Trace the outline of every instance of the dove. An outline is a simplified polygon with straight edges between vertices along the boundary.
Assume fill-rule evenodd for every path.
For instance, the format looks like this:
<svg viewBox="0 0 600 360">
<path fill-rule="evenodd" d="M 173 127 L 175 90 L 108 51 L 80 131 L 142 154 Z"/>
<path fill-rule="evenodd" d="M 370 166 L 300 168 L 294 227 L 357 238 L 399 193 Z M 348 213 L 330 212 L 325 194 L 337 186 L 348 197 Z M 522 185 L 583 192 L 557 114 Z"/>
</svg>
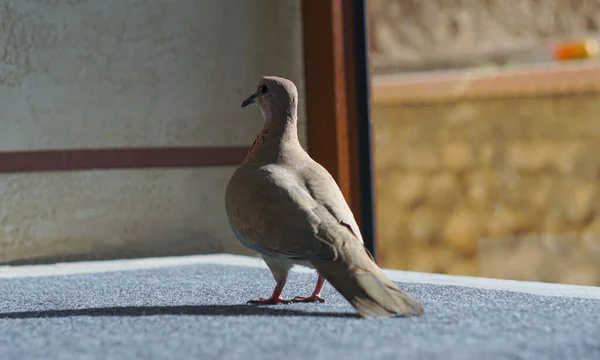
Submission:
<svg viewBox="0 0 600 360">
<path fill-rule="evenodd" d="M 377 265 L 365 245 L 359 228 L 353 214 L 336 182 L 326 169 L 310 157 L 300 144 L 297 132 L 297 117 L 298 95 L 296 86 L 290 80 L 272 76 L 263 76 L 252 94 L 241 103 L 242 108 L 252 104 L 257 104 L 264 119 L 262 127 L 241 165 L 234 172 L 227 183 L 225 193 L 225 206 L 229 223 L 237 239 L 246 247 L 259 253 L 273 275 L 276 285 L 271 297 L 252 300 L 248 303 L 270 305 L 295 302 L 323 302 L 321 291 L 325 280 L 347 300 L 362 318 L 408 316 L 417 316 L 424 313 L 422 305 L 399 288 Z M 313 295 L 285 300 L 281 295 L 287 280 L 289 271 L 295 266 L 303 266 L 316 270 L 318 278 Z"/>
</svg>

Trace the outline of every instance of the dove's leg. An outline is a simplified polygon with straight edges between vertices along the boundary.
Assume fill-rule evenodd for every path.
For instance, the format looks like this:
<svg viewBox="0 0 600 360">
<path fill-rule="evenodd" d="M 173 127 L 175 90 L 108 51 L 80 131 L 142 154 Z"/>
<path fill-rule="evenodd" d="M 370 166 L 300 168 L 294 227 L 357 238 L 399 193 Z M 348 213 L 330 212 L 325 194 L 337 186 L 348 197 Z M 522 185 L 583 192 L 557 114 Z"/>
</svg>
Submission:
<svg viewBox="0 0 600 360">
<path fill-rule="evenodd" d="M 315 288 L 311 296 L 307 297 L 296 297 L 290 301 L 295 302 L 322 302 L 326 301 L 319 295 L 321 295 L 321 291 L 325 281 L 325 279 L 323 276 L 319 275 Z"/>
<path fill-rule="evenodd" d="M 288 304 L 291 302 L 282 298 L 281 294 L 286 283 L 287 277 L 290 269 L 292 265 L 285 261 L 264 255 L 261 256 L 271 271 L 274 278 L 276 282 L 276 285 L 270 298 L 261 298 L 248 301 L 248 303 L 256 304 L 273 305 L 283 303 Z"/>
<path fill-rule="evenodd" d="M 281 295 L 281 294 L 286 282 L 285 280 L 277 282 L 276 286 L 270 298 L 263 298 L 255 299 L 248 301 L 248 303 L 255 304 L 273 305 L 281 303 L 286 303 L 284 304 L 290 303 L 290 301 L 284 300 Z"/>
</svg>

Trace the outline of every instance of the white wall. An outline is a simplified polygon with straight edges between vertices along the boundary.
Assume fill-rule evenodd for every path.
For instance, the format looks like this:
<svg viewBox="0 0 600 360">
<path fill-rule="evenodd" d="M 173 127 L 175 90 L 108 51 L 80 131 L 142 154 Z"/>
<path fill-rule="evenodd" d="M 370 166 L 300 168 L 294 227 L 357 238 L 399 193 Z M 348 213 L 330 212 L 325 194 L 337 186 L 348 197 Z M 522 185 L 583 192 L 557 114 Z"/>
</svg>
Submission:
<svg viewBox="0 0 600 360">
<path fill-rule="evenodd" d="M 258 109 L 240 109 L 240 102 L 254 89 L 261 75 L 278 75 L 294 79 L 302 95 L 303 75 L 300 2 L 271 0 L 18 0 L 0 0 L 0 151 L 84 148 L 177 146 L 231 146 L 250 145 L 261 122 Z M 218 168 L 90 171 L 79 172 L 11 174 L 0 175 L 0 262 L 73 255 L 100 256 L 133 256 L 168 252 L 241 251 L 227 224 L 223 205 L 223 190 L 233 167 Z M 304 142 L 304 117 L 301 105 L 301 138 Z"/>
</svg>

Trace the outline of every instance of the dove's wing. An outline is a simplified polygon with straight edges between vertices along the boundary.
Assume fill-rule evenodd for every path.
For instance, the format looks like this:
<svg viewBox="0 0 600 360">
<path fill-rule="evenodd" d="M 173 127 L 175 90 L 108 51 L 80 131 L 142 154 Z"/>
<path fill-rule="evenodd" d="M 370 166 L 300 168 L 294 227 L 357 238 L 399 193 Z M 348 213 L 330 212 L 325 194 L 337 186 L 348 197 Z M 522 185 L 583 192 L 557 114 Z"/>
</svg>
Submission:
<svg viewBox="0 0 600 360">
<path fill-rule="evenodd" d="M 333 178 L 325 168 L 311 159 L 309 159 L 306 166 L 303 166 L 300 171 L 306 187 L 316 202 L 325 207 L 340 224 L 349 228 L 354 235 L 360 242 L 364 242 L 359 228 L 354 216 L 343 195 L 339 187 Z"/>
</svg>

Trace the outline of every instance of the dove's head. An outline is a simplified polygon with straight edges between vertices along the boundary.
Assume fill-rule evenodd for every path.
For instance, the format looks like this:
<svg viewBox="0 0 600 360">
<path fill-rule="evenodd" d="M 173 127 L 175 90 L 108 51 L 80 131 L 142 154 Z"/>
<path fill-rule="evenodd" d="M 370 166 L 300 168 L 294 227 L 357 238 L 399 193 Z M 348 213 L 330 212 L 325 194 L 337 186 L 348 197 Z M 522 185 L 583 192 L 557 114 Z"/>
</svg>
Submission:
<svg viewBox="0 0 600 360">
<path fill-rule="evenodd" d="M 254 103 L 258 105 L 262 113 L 265 118 L 296 118 L 297 103 L 298 95 L 296 87 L 292 81 L 282 78 L 271 76 L 265 76 L 260 79 L 255 92 L 242 102 L 241 106 L 244 107 Z"/>
</svg>

